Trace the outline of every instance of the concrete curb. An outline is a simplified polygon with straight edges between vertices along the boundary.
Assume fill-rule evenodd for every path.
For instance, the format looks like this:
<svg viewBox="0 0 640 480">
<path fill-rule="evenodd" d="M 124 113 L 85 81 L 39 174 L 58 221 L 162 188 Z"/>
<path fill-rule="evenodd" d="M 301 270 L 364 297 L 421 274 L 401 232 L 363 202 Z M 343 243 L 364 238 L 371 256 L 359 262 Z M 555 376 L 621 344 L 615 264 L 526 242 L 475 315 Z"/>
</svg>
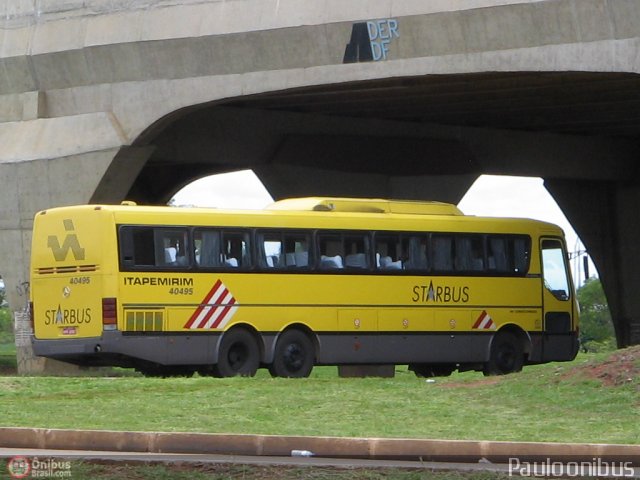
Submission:
<svg viewBox="0 0 640 480">
<path fill-rule="evenodd" d="M 0 447 L 9 448 L 104 451 L 156 453 L 219 454 L 246 456 L 290 456 L 293 450 L 307 450 L 319 457 L 339 458 L 392 459 L 434 461 L 477 462 L 482 459 L 497 463 L 508 463 L 510 458 L 517 458 L 522 462 L 526 461 L 619 462 L 631 462 L 635 466 L 640 466 L 640 445 L 618 444 L 591 444 L 524 442 L 508 442 L 380 438 L 315 437 L 295 436 L 146 432 L 130 432 L 91 430 L 73 430 L 0 427 Z"/>
</svg>

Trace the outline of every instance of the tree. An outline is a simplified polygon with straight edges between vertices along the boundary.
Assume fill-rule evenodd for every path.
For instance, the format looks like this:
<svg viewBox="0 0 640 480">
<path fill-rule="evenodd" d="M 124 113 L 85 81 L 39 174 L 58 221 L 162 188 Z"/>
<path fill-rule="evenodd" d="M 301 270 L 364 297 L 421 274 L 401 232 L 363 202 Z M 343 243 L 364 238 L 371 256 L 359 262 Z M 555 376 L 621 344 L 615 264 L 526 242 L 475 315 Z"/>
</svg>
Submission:
<svg viewBox="0 0 640 480">
<path fill-rule="evenodd" d="M 6 294 L 4 281 L 1 276 L 0 279 L 0 308 L 8 306 L 7 302 L 6 301 Z"/>
<path fill-rule="evenodd" d="M 577 292 L 577 297 L 580 307 L 580 338 L 582 346 L 586 350 L 595 351 L 615 345 L 615 335 L 612 321 L 606 298 L 600 280 L 595 277 L 591 277 Z"/>
</svg>

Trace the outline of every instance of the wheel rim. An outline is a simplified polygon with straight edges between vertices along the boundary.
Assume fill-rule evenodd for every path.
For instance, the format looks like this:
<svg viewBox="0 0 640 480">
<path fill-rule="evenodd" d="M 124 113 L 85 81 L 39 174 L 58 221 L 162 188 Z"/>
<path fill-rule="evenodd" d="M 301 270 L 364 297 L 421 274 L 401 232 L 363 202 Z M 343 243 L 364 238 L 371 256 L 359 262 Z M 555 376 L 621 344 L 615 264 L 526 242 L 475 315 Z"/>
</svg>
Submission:
<svg viewBox="0 0 640 480">
<path fill-rule="evenodd" d="M 305 351 L 298 343 L 292 343 L 288 344 L 284 351 L 283 362 L 288 371 L 295 372 L 299 371 L 303 366 L 305 362 Z"/>
<path fill-rule="evenodd" d="M 249 354 L 248 348 L 245 344 L 241 343 L 234 343 L 230 348 L 228 352 L 227 357 L 228 363 L 231 369 L 235 371 L 239 371 L 243 367 L 247 361 Z"/>
<path fill-rule="evenodd" d="M 514 347 L 510 344 L 504 344 L 498 352 L 497 359 L 497 363 L 500 369 L 504 372 L 510 372 L 514 370 L 516 362 L 516 352 Z"/>
</svg>

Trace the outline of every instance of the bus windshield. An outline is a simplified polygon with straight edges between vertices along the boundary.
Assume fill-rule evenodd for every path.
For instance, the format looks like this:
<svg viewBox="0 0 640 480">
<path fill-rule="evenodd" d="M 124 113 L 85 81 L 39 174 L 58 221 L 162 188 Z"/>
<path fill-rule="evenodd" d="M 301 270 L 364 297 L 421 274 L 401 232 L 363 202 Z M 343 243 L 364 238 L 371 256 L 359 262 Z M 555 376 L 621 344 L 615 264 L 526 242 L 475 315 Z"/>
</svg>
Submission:
<svg viewBox="0 0 640 480">
<path fill-rule="evenodd" d="M 567 300 L 570 298 L 569 293 L 569 284 L 567 272 L 566 258 L 562 244 L 559 240 L 544 240 L 542 244 L 543 274 L 545 287 L 559 300 Z"/>
</svg>

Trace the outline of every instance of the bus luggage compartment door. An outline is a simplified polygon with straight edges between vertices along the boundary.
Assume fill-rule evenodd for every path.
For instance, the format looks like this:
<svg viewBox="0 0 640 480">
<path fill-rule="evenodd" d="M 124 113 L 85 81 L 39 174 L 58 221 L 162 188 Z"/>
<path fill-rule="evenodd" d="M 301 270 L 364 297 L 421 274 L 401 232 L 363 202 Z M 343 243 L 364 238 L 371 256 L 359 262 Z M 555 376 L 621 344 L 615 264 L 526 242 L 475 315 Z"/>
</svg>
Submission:
<svg viewBox="0 0 640 480">
<path fill-rule="evenodd" d="M 358 363 L 375 362 L 379 355 L 377 347 L 377 338 L 378 326 L 377 311 L 374 309 L 340 309 L 338 313 L 339 344 L 334 352 L 339 358 L 338 363 L 344 363 L 349 362 Z"/>
</svg>

